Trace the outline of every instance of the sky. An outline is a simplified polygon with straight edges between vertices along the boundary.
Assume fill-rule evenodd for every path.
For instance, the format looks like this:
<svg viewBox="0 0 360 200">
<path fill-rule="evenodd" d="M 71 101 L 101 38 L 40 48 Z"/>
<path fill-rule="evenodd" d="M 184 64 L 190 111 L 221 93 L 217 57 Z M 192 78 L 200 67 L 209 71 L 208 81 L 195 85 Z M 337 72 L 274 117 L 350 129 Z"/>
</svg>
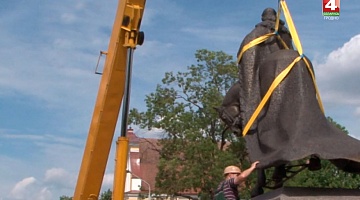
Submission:
<svg viewBox="0 0 360 200">
<path fill-rule="evenodd" d="M 70 0 L 53 1 L 41 0 L 2 0 L 0 7 L 0 171 L 0 200 L 49 200 L 58 199 L 62 195 L 73 196 L 101 76 L 94 73 L 100 51 L 107 50 L 118 1 Z M 194 56 L 196 50 L 205 49 L 224 52 L 235 57 L 242 39 L 260 20 L 262 11 L 269 6 L 277 9 L 277 0 L 196 0 L 148 0 L 146 4 L 141 29 L 145 34 L 145 42 L 135 50 L 132 74 L 132 82 L 130 107 L 145 111 L 146 107 L 144 100 L 146 95 L 154 91 L 166 72 L 186 71 L 187 67 L 197 62 Z M 356 0 L 341 1 L 339 20 L 323 20 L 321 0 L 286 0 L 287 4 L 299 35 L 304 52 L 314 64 L 317 83 L 324 106 L 326 115 L 345 127 L 353 137 L 360 139 L 360 36 L 359 19 L 360 1 Z M 114 148 L 112 148 L 104 178 L 102 190 L 112 188 Z M 135 133 L 140 137 L 155 137 L 154 133 L 134 127 Z M 120 125 L 118 124 L 115 137 L 119 136 Z"/>
</svg>

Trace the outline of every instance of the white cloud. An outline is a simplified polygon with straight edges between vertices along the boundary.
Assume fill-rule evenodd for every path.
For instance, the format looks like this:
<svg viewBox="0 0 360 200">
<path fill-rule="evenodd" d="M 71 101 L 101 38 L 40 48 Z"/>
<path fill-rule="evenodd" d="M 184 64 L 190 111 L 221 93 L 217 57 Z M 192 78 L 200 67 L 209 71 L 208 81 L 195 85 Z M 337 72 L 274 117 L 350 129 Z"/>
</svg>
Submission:
<svg viewBox="0 0 360 200">
<path fill-rule="evenodd" d="M 320 64 L 316 66 L 316 75 L 323 99 L 325 101 L 338 104 L 342 104 L 356 106 L 360 106 L 360 87 L 358 87 L 360 84 L 360 80 L 358 77 L 360 73 L 360 35 L 356 35 L 347 42 L 340 48 L 330 53 L 327 57 L 325 62 Z"/>
<path fill-rule="evenodd" d="M 26 199 L 31 195 L 32 191 L 32 186 L 35 184 L 36 180 L 34 177 L 27 177 L 29 178 L 25 178 L 16 184 L 11 191 L 8 198 L 20 200 Z"/>
<path fill-rule="evenodd" d="M 105 190 L 110 189 L 112 190 L 114 178 L 114 173 L 106 173 L 103 178 L 102 187 Z"/>
<path fill-rule="evenodd" d="M 50 200 L 55 199 L 52 194 L 47 187 L 43 188 L 39 191 L 39 192 L 36 198 L 36 200 Z M 56 199 L 58 198 L 57 196 Z"/>
<path fill-rule="evenodd" d="M 137 137 L 144 138 L 163 138 L 165 136 L 166 132 L 162 129 L 157 128 L 153 128 L 150 130 L 146 129 L 142 129 L 138 126 L 136 125 L 132 125 L 132 128 Z"/>
<path fill-rule="evenodd" d="M 341 47 L 336 50 L 332 51 L 327 57 L 327 59 L 325 63 L 319 66 L 320 71 L 318 75 L 319 76 L 325 79 L 325 78 L 329 80 L 330 79 L 338 77 L 341 75 L 345 75 L 349 74 L 355 70 L 359 70 L 358 63 L 360 59 L 359 54 L 360 56 L 360 34 L 353 37 Z"/>
<path fill-rule="evenodd" d="M 360 71 L 360 34 L 354 36 L 345 43 L 342 46 L 328 54 L 323 61 L 314 61 L 313 64 L 315 68 L 316 80 L 320 91 L 320 95 L 324 104 L 326 115 L 331 117 L 346 128 L 353 137 L 360 138 L 360 128 L 357 126 L 360 121 L 360 81 L 359 77 Z"/>
<path fill-rule="evenodd" d="M 30 200 L 28 199 L 37 200 L 49 200 L 58 199 L 61 195 L 71 196 L 75 188 L 73 182 L 75 179 L 75 177 L 64 169 L 62 168 L 52 168 L 45 171 L 44 179 L 39 179 L 32 177 L 25 178 L 17 183 L 15 185 L 5 199 L 8 200 Z M 0 194 L 0 200 L 2 197 Z"/>
<path fill-rule="evenodd" d="M 50 168 L 52 169 L 48 169 L 45 173 L 44 183 L 61 187 L 67 187 L 73 184 L 71 184 L 73 180 L 73 176 L 64 169 L 62 168 Z"/>
</svg>

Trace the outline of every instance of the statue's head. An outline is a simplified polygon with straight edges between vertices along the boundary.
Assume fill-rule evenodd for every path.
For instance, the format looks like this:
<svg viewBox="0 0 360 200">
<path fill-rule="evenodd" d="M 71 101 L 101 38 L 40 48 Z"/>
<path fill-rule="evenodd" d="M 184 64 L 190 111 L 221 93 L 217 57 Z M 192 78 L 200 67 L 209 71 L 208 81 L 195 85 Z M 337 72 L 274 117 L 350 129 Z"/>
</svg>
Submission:
<svg viewBox="0 0 360 200">
<path fill-rule="evenodd" d="M 262 23 L 271 24 L 271 29 L 275 30 L 275 24 L 277 16 L 277 15 L 276 11 L 272 8 L 266 8 L 262 13 L 261 17 Z M 289 30 L 284 26 L 285 22 L 280 19 L 279 18 L 279 23 L 278 32 L 280 36 L 285 43 L 289 49 L 293 49 L 292 43 L 292 39 Z M 277 47 L 278 45 L 281 49 L 285 48 L 283 44 L 277 39 L 278 38 L 274 36 L 272 37 L 266 41 L 268 44 L 272 44 L 275 42 L 277 43 Z"/>
<path fill-rule="evenodd" d="M 276 21 L 276 15 L 277 15 L 275 10 L 272 8 L 265 8 L 263 12 L 261 18 L 262 21 Z"/>
</svg>

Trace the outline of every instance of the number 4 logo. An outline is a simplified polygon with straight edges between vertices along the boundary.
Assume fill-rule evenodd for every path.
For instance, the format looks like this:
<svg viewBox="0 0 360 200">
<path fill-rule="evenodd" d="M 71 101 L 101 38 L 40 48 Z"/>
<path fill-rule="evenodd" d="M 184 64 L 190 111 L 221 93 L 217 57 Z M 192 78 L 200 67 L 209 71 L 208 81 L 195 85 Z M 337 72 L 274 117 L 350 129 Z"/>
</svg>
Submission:
<svg viewBox="0 0 360 200">
<path fill-rule="evenodd" d="M 330 10 L 335 11 L 336 8 L 338 8 L 337 4 L 336 6 L 336 1 L 334 0 L 330 0 L 326 3 L 325 8 L 329 8 Z"/>
<path fill-rule="evenodd" d="M 340 11 L 340 0 L 323 0 L 323 14 L 324 12 L 329 13 L 339 13 Z"/>
</svg>

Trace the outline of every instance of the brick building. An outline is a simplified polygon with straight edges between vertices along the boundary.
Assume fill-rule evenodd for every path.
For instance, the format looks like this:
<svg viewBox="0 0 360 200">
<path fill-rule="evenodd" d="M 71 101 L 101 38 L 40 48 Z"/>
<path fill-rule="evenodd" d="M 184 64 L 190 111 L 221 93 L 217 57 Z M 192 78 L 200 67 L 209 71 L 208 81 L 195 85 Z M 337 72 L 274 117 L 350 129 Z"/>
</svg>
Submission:
<svg viewBox="0 0 360 200">
<path fill-rule="evenodd" d="M 160 147 L 158 144 L 158 139 L 148 138 L 141 138 L 137 137 L 132 128 L 127 131 L 127 136 L 129 139 L 129 149 L 128 162 L 127 167 L 128 171 L 126 179 L 125 194 L 125 198 L 128 200 L 135 200 L 142 199 L 141 197 L 148 199 L 149 194 L 153 197 L 150 199 L 166 199 L 166 194 L 157 196 L 153 193 L 156 189 L 155 184 L 155 178 L 157 173 L 159 173 L 157 168 L 157 164 L 159 160 L 159 151 Z M 184 200 L 192 198 L 178 197 L 167 198 L 170 200 Z M 197 197 L 197 193 L 188 193 L 185 195 L 193 197 Z"/>
</svg>

